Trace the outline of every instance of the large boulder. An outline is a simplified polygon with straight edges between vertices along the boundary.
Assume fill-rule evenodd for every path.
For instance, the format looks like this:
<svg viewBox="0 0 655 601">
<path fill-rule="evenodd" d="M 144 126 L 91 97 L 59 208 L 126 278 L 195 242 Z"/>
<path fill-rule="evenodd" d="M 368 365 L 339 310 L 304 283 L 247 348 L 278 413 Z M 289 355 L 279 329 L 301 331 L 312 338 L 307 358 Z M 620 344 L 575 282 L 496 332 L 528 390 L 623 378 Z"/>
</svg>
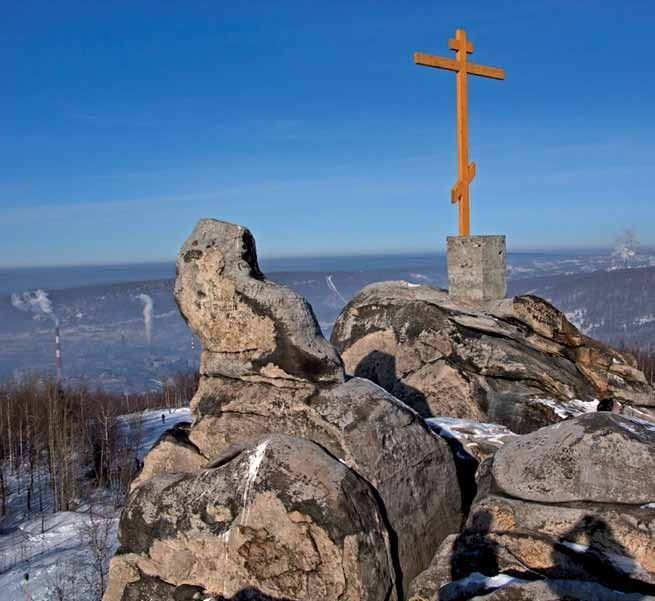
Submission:
<svg viewBox="0 0 655 601">
<path fill-rule="evenodd" d="M 643 476 L 655 473 L 655 424 L 604 412 L 597 412 L 562 422 L 555 427 L 545 428 L 510 441 L 494 455 L 489 475 L 494 487 L 509 497 L 549 504 L 569 502 L 619 503 L 625 505 L 641 505 L 655 501 L 655 480 Z"/>
<path fill-rule="evenodd" d="M 569 420 L 511 440 L 483 463 L 479 471 L 479 489 L 464 530 L 457 536 L 446 539 L 429 569 L 415 580 L 411 590 L 436 594 L 439 589 L 440 598 L 469 599 L 472 595 L 455 595 L 463 582 L 477 572 L 487 577 L 517 575 L 525 579 L 572 580 L 592 582 L 622 593 L 655 594 L 655 489 L 650 480 L 655 449 L 655 425 L 603 411 Z M 499 594 L 488 598 L 514 599 Z"/>
<path fill-rule="evenodd" d="M 341 359 L 334 349 L 323 337 L 310 305 L 301 296 L 289 289 L 266 279 L 259 269 L 254 239 L 250 231 L 240 225 L 204 218 L 197 225 L 178 254 L 175 297 L 183 316 L 202 344 L 201 374 L 271 382 L 281 386 L 293 386 L 297 381 L 342 382 L 344 377 Z"/>
<path fill-rule="evenodd" d="M 342 463 L 310 441 L 272 434 L 223 455 L 213 466 L 194 475 L 172 474 L 151 478 L 133 492 L 121 518 L 119 553 L 112 561 L 105 601 L 153 601 L 157 599 L 235 598 L 329 601 L 376 601 L 397 599 L 395 577 L 386 527 L 373 488 Z"/>
<path fill-rule="evenodd" d="M 584 336 L 556 309 L 542 299 L 526 296 L 490 302 L 481 307 L 453 301 L 445 291 L 404 282 L 384 282 L 367 286 L 348 304 L 336 322 L 331 340 L 342 355 L 347 373 L 371 379 L 427 417 L 443 415 L 477 421 L 493 421 L 521 434 L 595 408 L 597 400 L 611 398 L 636 408 L 655 405 L 653 390 L 631 356 L 605 346 Z"/>
<path fill-rule="evenodd" d="M 197 420 L 189 438 L 203 455 L 210 456 L 233 444 L 238 444 L 268 432 L 280 432 L 313 440 L 351 468 L 374 487 L 388 519 L 388 525 L 398 556 L 398 567 L 406 584 L 428 565 L 441 540 L 459 529 L 462 519 L 460 493 L 455 465 L 447 444 L 432 433 L 419 415 L 378 386 L 366 380 L 355 378 L 341 385 L 324 389 L 289 392 L 266 384 L 213 378 L 202 380 L 191 405 Z"/>
</svg>

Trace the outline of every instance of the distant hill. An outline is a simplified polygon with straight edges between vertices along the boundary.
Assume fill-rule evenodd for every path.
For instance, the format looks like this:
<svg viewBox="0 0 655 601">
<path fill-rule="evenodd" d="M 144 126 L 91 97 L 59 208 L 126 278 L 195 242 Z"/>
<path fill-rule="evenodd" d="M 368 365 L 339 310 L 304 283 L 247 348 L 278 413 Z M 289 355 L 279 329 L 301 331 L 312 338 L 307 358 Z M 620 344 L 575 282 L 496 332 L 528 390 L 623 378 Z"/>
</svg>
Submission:
<svg viewBox="0 0 655 601">
<path fill-rule="evenodd" d="M 0 276 L 0 379 L 31 371 L 52 371 L 54 363 L 53 324 L 47 316 L 18 311 L 12 304 L 10 294 L 41 287 L 47 291 L 61 323 L 64 375 L 69 383 L 84 381 L 110 390 L 132 392 L 160 388 L 162 379 L 181 371 L 193 370 L 198 364 L 199 346 L 179 314 L 173 298 L 172 265 L 158 264 L 152 266 L 111 266 L 92 269 L 15 270 L 4 279 Z M 655 254 L 642 254 L 631 261 L 632 269 L 626 269 L 609 254 L 542 254 L 509 254 L 509 294 L 532 293 L 544 297 L 563 310 L 587 334 L 602 341 L 646 348 L 655 345 L 655 267 L 646 266 L 655 262 Z M 442 288 L 447 286 L 445 256 L 436 254 L 410 257 L 359 257 L 328 261 L 315 259 L 274 264 L 267 274 L 270 279 L 296 290 L 310 302 L 325 335 L 329 337 L 335 320 L 347 302 L 366 285 L 377 281 L 400 280 Z M 152 298 L 151 341 L 146 340 L 142 298 L 145 294 Z"/>
<path fill-rule="evenodd" d="M 512 295 L 529 293 L 545 298 L 566 313 L 567 317 L 587 335 L 612 344 L 645 347 L 655 346 L 655 267 L 638 268 L 530 278 L 510 281 L 508 292 Z"/>
</svg>

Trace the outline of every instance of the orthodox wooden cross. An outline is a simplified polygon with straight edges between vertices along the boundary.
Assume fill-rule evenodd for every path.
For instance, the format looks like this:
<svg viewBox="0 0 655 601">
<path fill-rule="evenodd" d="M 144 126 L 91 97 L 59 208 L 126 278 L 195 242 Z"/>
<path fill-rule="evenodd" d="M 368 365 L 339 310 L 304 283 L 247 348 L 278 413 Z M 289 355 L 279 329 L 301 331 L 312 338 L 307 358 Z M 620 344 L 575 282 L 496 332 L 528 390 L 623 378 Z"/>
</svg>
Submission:
<svg viewBox="0 0 655 601">
<path fill-rule="evenodd" d="M 467 40 L 465 31 L 458 28 L 454 39 L 449 39 L 449 49 L 456 51 L 455 59 L 439 57 L 417 52 L 413 55 L 415 64 L 449 70 L 456 72 L 457 126 L 458 170 L 458 179 L 451 193 L 451 201 L 459 204 L 459 236 L 468 236 L 470 232 L 470 199 L 469 186 L 475 175 L 475 163 L 468 163 L 467 74 L 502 80 L 505 72 L 501 69 L 467 62 L 467 54 L 473 53 L 473 44 Z"/>
</svg>

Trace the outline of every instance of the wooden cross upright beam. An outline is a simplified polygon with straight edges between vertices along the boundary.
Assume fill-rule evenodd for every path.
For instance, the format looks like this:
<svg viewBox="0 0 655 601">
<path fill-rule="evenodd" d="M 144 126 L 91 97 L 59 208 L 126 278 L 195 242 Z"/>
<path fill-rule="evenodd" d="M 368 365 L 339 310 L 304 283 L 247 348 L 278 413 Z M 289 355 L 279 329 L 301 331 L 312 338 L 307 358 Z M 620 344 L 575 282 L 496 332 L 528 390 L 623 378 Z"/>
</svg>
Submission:
<svg viewBox="0 0 655 601">
<path fill-rule="evenodd" d="M 470 236 L 470 195 L 469 186 L 475 175 L 475 163 L 468 163 L 468 119 L 467 74 L 501 80 L 505 77 L 504 70 L 499 68 L 480 65 L 468 62 L 467 55 L 473 53 L 473 44 L 467 39 L 465 31 L 458 28 L 454 39 L 449 39 L 449 48 L 457 53 L 454 59 L 445 58 L 417 52 L 413 55 L 415 64 L 448 70 L 456 72 L 457 129 L 458 167 L 458 179 L 451 193 L 451 201 L 459 204 L 459 236 Z"/>
</svg>

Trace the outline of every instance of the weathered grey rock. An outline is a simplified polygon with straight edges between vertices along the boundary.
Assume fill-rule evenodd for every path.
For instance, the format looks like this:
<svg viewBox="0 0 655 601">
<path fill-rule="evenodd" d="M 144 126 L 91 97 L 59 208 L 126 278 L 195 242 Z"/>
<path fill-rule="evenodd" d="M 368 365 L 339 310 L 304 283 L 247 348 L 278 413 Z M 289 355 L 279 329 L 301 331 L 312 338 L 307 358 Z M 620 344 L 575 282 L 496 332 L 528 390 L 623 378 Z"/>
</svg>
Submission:
<svg viewBox="0 0 655 601">
<path fill-rule="evenodd" d="M 597 580 L 626 591 L 639 584 L 655 593 L 655 509 L 637 505 L 564 503 L 550 505 L 513 499 L 501 495 L 486 493 L 474 503 L 459 551 L 459 556 L 452 561 L 461 566 L 472 565 L 467 555 L 469 550 L 483 546 L 506 551 L 529 571 L 553 578 L 575 578 Z"/>
<path fill-rule="evenodd" d="M 348 373 L 370 379 L 413 407 L 424 416 L 446 416 L 499 423 L 521 434 L 594 408 L 596 399 L 613 398 L 635 407 L 651 405 L 655 402 L 653 390 L 630 356 L 582 336 L 563 314 L 543 300 L 528 296 L 489 302 L 481 308 L 456 302 L 443 291 L 402 282 L 384 282 L 367 286 L 347 305 L 335 324 L 331 340 L 341 353 Z"/>
<path fill-rule="evenodd" d="M 267 280 L 259 270 L 254 239 L 250 231 L 241 226 L 209 219 L 200 220 L 178 255 L 175 297 L 182 314 L 202 343 L 201 373 L 261 381 L 269 381 L 281 386 L 293 386 L 298 382 L 342 382 L 344 377 L 341 360 L 335 350 L 323 337 L 311 307 L 302 297 L 289 289 Z"/>
<path fill-rule="evenodd" d="M 446 548 L 445 543 L 439 551 L 441 570 L 433 568 L 417 579 L 417 587 L 426 588 L 443 582 L 446 577 L 456 582 L 476 572 L 490 577 L 499 573 L 519 575 L 529 580 L 534 578 L 563 579 L 594 582 L 615 591 L 655 595 L 655 488 L 646 475 L 651 473 L 655 443 L 655 425 L 605 412 L 598 412 L 569 420 L 511 440 L 481 464 L 478 474 L 479 488 L 465 528 Z M 446 598 L 446 589 L 452 584 L 443 584 L 438 598 Z M 450 573 L 444 571 L 443 563 L 450 564 Z"/>
<path fill-rule="evenodd" d="M 655 424 L 604 412 L 598 412 L 585 415 L 511 440 L 495 454 L 490 473 L 495 487 L 505 495 L 531 501 L 550 503 L 578 501 L 640 505 L 655 501 L 655 480 L 643 476 L 655 472 Z"/>
<path fill-rule="evenodd" d="M 475 422 L 470 420 L 440 416 L 436 418 L 430 418 L 425 421 L 432 431 L 444 439 L 450 448 L 455 464 L 462 501 L 462 507 L 463 513 L 467 514 L 477 491 L 476 475 L 480 462 L 493 454 L 507 441 L 518 436 L 505 427 L 495 424 Z"/>
<path fill-rule="evenodd" d="M 191 406 L 197 419 L 190 438 L 203 455 L 214 456 L 229 445 L 243 442 L 267 432 L 281 432 L 315 441 L 352 469 L 374 487 L 384 510 L 405 588 L 413 577 L 427 566 L 442 539 L 459 528 L 461 521 L 460 494 L 454 462 L 445 442 L 431 433 L 420 416 L 378 386 L 366 380 L 355 378 L 342 385 L 322 389 L 284 390 L 264 384 L 217 378 L 203 378 Z"/>
<path fill-rule="evenodd" d="M 315 444 L 305 440 L 279 435 L 269 435 L 231 453 L 226 453 L 220 464 L 193 475 L 163 475 L 149 479 L 134 491 L 121 518 L 119 554 L 112 560 L 109 582 L 103 601 L 125 601 L 138 599 L 177 598 L 195 592 L 232 599 L 247 589 L 277 599 L 327 601 L 375 601 L 396 598 L 394 573 L 384 521 L 371 486 Z"/>
<path fill-rule="evenodd" d="M 492 577 L 500 573 L 535 575 L 506 549 L 476 534 L 466 532 L 451 535 L 442 542 L 429 567 L 412 581 L 409 591 L 410 598 L 431 600 L 441 598 L 440 594 L 449 595 L 446 585 L 468 578 L 473 574 L 481 574 L 487 577 Z M 451 596 L 458 586 L 450 586 Z M 474 591 L 481 591 L 485 587 L 478 587 Z"/>
<path fill-rule="evenodd" d="M 459 534 L 452 534 L 443 540 L 439 548 L 435 554 L 429 566 L 412 580 L 408 592 L 408 598 L 415 601 L 422 600 L 432 600 L 437 598 L 437 594 L 441 587 L 453 580 L 451 569 L 451 558 L 453 554 L 453 547 L 458 540 Z"/>
<path fill-rule="evenodd" d="M 132 490 L 147 480 L 157 475 L 171 473 L 186 473 L 190 474 L 197 473 L 207 462 L 207 458 L 200 453 L 197 447 L 190 442 L 189 435 L 191 428 L 191 424 L 182 422 L 165 432 L 151 449 L 144 459 L 144 464 L 140 472 L 132 482 L 130 488 Z"/>
</svg>

